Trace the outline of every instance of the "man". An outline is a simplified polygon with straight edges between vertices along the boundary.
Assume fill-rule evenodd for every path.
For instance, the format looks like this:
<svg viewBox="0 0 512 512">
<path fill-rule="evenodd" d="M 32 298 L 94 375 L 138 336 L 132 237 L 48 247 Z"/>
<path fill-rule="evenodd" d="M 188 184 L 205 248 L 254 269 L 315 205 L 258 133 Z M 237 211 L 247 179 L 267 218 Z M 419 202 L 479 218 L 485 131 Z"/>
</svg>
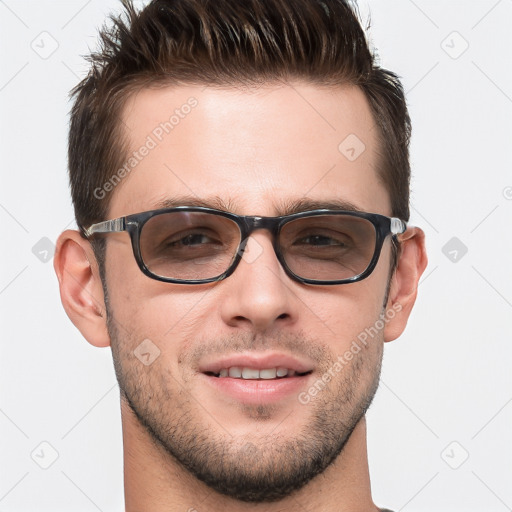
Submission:
<svg viewBox="0 0 512 512">
<path fill-rule="evenodd" d="M 55 267 L 66 312 L 91 345 L 111 348 L 120 387 L 125 460 L 125 498 L 127 511 L 374 511 L 367 464 L 365 414 L 378 386 L 384 341 L 392 341 L 402 333 L 415 300 L 418 281 L 426 265 L 423 231 L 406 225 L 409 215 L 409 121 L 402 89 L 396 76 L 375 66 L 356 15 L 344 0 L 155 0 L 139 12 L 125 1 L 125 17 L 115 18 L 113 29 L 103 31 L 101 52 L 92 56 L 92 72 L 75 88 L 69 139 L 69 170 L 78 231 L 67 230 L 59 238 Z"/>
</svg>

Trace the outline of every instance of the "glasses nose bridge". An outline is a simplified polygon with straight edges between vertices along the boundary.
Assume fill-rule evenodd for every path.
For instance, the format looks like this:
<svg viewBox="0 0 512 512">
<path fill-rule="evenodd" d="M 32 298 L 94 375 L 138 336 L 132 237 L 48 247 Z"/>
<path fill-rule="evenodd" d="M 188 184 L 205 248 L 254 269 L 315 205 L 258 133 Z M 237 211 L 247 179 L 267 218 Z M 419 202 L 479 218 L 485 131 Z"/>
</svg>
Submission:
<svg viewBox="0 0 512 512">
<path fill-rule="evenodd" d="M 278 217 L 246 216 L 240 216 L 239 218 L 242 238 L 241 240 L 240 249 L 245 248 L 249 241 L 250 236 L 256 231 L 261 230 L 269 231 L 271 235 L 271 240 L 270 240 L 274 253 L 274 255 L 282 266 L 285 266 L 281 252 L 279 247 L 279 243 L 277 238 L 280 224 L 283 218 Z M 261 245 L 257 252 L 262 250 Z M 259 246 L 258 241 L 254 242 Z"/>
<path fill-rule="evenodd" d="M 242 224 L 242 235 L 241 246 L 245 246 L 248 242 L 250 237 L 255 231 L 262 230 L 269 231 L 271 235 L 271 243 L 276 256 L 279 261 L 282 259 L 280 254 L 279 245 L 277 238 L 281 218 L 277 217 L 247 216 L 240 217 Z"/>
<path fill-rule="evenodd" d="M 275 239 L 275 235 L 277 235 L 280 219 L 275 217 L 249 216 L 242 217 L 244 225 L 245 237 L 243 238 L 248 238 L 254 232 L 258 230 L 264 230 L 269 231 L 273 235 L 273 239 Z"/>
</svg>

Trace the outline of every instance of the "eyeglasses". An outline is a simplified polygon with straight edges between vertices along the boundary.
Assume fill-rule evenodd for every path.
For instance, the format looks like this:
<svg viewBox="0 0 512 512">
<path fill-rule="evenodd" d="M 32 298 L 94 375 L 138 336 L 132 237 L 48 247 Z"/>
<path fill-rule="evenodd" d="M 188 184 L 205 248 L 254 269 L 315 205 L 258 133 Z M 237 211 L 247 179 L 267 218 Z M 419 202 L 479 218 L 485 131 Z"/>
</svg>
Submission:
<svg viewBox="0 0 512 512">
<path fill-rule="evenodd" d="M 290 277 L 302 283 L 322 285 L 344 284 L 359 281 L 369 276 L 377 264 L 384 241 L 389 234 L 395 238 L 406 230 L 406 223 L 399 219 L 371 213 L 322 209 L 303 212 L 277 217 L 242 216 L 219 210 L 202 207 L 181 206 L 144 212 L 94 224 L 85 230 L 85 236 L 89 238 L 99 234 L 127 231 L 130 235 L 134 256 L 142 272 L 151 278 L 169 283 L 200 284 L 223 280 L 233 273 L 243 256 L 249 237 L 254 231 L 262 229 L 270 231 L 273 236 L 273 248 L 280 263 Z"/>
</svg>

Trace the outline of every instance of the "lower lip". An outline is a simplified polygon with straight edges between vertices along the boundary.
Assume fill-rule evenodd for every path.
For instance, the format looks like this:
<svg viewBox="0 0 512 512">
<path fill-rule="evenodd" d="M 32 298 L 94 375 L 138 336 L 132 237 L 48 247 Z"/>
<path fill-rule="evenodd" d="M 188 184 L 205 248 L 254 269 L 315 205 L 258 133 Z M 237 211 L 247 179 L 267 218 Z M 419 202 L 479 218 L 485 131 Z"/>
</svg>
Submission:
<svg viewBox="0 0 512 512">
<path fill-rule="evenodd" d="M 300 390 L 305 388 L 307 380 L 310 375 L 288 377 L 277 379 L 262 380 L 239 379 L 227 377 L 215 377 L 202 374 L 214 388 L 222 393 L 230 396 L 240 402 L 252 404 L 273 403 L 299 394 Z"/>
</svg>

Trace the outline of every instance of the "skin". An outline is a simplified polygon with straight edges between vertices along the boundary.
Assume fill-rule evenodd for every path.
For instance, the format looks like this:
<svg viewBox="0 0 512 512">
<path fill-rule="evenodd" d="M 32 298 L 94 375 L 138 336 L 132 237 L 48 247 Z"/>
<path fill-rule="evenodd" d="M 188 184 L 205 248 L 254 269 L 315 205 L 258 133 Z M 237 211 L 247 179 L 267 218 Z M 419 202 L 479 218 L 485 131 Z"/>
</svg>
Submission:
<svg viewBox="0 0 512 512">
<path fill-rule="evenodd" d="M 136 264 L 127 232 L 108 235 L 106 263 L 107 316 L 104 292 L 90 243 L 70 229 L 59 237 L 55 261 L 63 305 L 72 321 L 91 344 L 100 347 L 111 346 L 122 393 L 121 403 L 124 441 L 126 511 L 293 511 L 300 505 L 309 510 L 366 512 L 377 509 L 371 497 L 366 448 L 366 426 L 364 412 L 377 386 L 384 342 L 396 339 L 403 332 L 416 297 L 418 281 L 427 263 L 422 230 L 410 227 L 403 236 L 398 268 L 391 278 L 387 303 L 391 248 L 387 238 L 377 267 L 369 277 L 355 284 L 336 286 L 308 286 L 288 278 L 275 257 L 269 232 L 257 231 L 251 236 L 258 258 L 243 260 L 232 276 L 218 283 L 185 286 L 159 282 L 145 277 Z M 188 86 L 145 89 L 128 99 L 123 115 L 131 151 L 138 149 L 157 126 L 192 96 L 199 103 L 133 170 L 112 193 L 108 219 L 157 208 L 162 201 L 181 194 L 203 199 L 219 197 L 230 211 L 244 215 L 280 216 L 286 202 L 305 197 L 319 201 L 346 200 L 361 210 L 391 216 L 390 197 L 378 177 L 378 138 L 367 101 L 358 89 L 351 87 L 326 88 L 298 82 L 268 85 L 255 90 Z M 305 391 L 345 353 L 359 334 L 372 325 L 389 309 L 400 309 L 356 356 L 328 383 L 315 400 L 303 405 L 294 393 L 274 403 L 246 404 L 225 395 L 207 383 L 199 368 L 205 359 L 228 353 L 288 353 L 308 362 L 313 370 L 299 391 Z M 203 465 L 235 467 L 237 474 L 268 474 L 273 464 L 285 472 L 298 452 L 304 461 L 315 447 L 330 448 L 335 460 L 293 493 L 267 503 L 241 501 L 217 492 L 176 461 L 167 448 L 176 440 L 189 451 L 201 446 L 211 450 Z M 367 149 L 352 163 L 337 148 L 349 134 L 357 134 Z M 144 366 L 132 353 L 144 339 L 150 339 L 161 352 L 152 365 Z M 157 442 L 149 433 L 144 421 L 157 431 Z"/>
</svg>

